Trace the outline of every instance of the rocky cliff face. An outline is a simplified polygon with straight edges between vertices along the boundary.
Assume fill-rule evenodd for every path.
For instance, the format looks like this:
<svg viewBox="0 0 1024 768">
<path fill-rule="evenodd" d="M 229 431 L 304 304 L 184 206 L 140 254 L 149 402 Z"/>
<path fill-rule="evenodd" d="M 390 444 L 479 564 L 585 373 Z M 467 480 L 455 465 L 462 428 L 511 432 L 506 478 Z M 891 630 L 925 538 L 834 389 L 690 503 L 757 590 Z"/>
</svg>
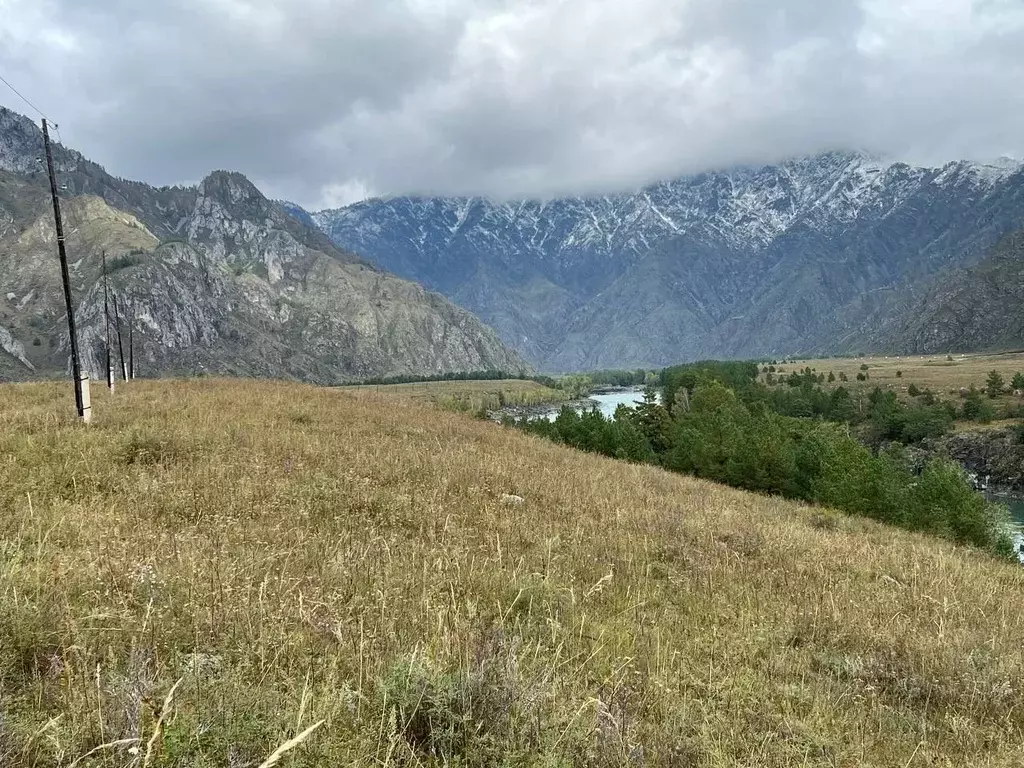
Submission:
<svg viewBox="0 0 1024 768">
<path fill-rule="evenodd" d="M 905 354 L 931 354 L 968 351 L 1020 349 L 1024 344 L 1024 232 L 1016 232 L 1006 237 L 990 250 L 982 261 L 972 266 L 943 273 L 925 287 L 916 299 L 908 302 L 889 319 L 871 332 L 874 345 Z"/>
<path fill-rule="evenodd" d="M 983 165 L 961 162 L 938 168 L 918 168 L 853 153 L 830 153 L 771 166 L 691 176 L 618 196 L 498 203 L 480 199 L 400 198 L 370 200 L 342 209 L 314 214 L 315 221 L 337 243 L 397 273 L 424 282 L 482 316 L 510 343 L 545 370 L 652 365 L 706 357 L 755 357 L 865 350 L 880 319 L 892 316 L 927 282 L 945 269 L 970 264 L 1003 235 L 1024 225 L 1024 174 L 1013 164 Z"/>
<path fill-rule="evenodd" d="M 1016 427 L 994 427 L 989 429 L 961 432 L 938 438 L 925 439 L 920 445 L 908 448 L 908 454 L 915 467 L 921 468 L 926 461 L 936 457 L 949 458 L 958 463 L 974 476 L 979 487 L 998 493 L 1019 495 L 1024 493 L 1024 443 Z"/>
<path fill-rule="evenodd" d="M 522 372 L 529 367 L 473 315 L 421 286 L 395 277 L 334 246 L 320 231 L 289 215 L 281 206 L 266 199 L 243 175 L 216 171 L 195 188 L 157 189 L 116 179 L 76 153 L 58 148 L 65 226 L 81 348 L 87 370 L 100 377 L 104 332 L 101 254 L 106 252 L 125 345 L 129 327 L 134 328 L 137 366 L 143 375 L 214 373 L 299 378 L 329 384 L 357 377 L 486 369 Z M 46 176 L 34 167 L 42 139 L 30 121 L 0 112 L 0 378 L 23 378 L 66 370 L 69 364 L 59 267 Z"/>
</svg>

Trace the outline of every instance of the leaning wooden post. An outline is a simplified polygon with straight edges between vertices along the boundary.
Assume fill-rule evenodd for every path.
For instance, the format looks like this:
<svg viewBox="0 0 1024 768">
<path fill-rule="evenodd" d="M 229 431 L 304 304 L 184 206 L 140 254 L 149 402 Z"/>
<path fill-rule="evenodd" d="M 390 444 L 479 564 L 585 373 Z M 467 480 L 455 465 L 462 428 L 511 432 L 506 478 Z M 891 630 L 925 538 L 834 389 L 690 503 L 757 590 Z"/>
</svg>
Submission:
<svg viewBox="0 0 1024 768">
<path fill-rule="evenodd" d="M 91 418 L 91 408 L 87 405 L 89 401 L 89 381 L 88 374 L 82 372 L 80 362 L 71 293 L 71 288 L 63 227 L 47 121 L 44 117 L 42 123 L 45 151 L 53 206 L 62 280 L 67 316 L 72 367 L 72 375 L 74 386 L 77 414 L 87 424 Z"/>
</svg>

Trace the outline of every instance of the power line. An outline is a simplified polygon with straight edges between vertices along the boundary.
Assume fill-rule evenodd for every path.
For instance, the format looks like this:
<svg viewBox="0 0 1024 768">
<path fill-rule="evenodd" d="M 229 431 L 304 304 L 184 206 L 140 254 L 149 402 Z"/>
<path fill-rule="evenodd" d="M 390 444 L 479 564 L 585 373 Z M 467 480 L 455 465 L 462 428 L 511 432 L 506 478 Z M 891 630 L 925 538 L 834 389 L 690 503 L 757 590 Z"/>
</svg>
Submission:
<svg viewBox="0 0 1024 768">
<path fill-rule="evenodd" d="M 0 76 L 0 81 L 5 85 L 23 101 L 39 114 L 43 119 L 48 119 L 47 115 L 44 113 L 2 76 Z"/>
</svg>

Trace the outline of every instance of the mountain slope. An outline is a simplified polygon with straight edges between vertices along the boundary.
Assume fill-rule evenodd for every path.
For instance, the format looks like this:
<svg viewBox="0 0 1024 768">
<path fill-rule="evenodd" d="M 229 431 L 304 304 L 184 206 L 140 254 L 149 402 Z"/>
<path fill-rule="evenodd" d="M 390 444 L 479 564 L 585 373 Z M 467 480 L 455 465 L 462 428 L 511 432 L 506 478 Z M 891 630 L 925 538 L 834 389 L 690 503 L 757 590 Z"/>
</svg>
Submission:
<svg viewBox="0 0 1024 768">
<path fill-rule="evenodd" d="M 322 233 L 267 199 L 242 175 L 216 171 L 196 187 L 158 189 L 116 179 L 76 153 L 59 148 L 68 247 L 84 363 L 95 376 L 100 371 L 104 330 L 100 254 L 106 250 L 123 327 L 134 325 L 140 370 L 147 375 L 207 372 L 297 378 L 328 383 L 356 377 L 487 369 L 522 371 L 528 366 L 467 311 L 413 283 L 397 278 L 333 245 Z M 0 376 L 18 378 L 64 369 L 69 355 L 50 202 L 44 174 L 32 167 L 42 137 L 26 119 L 0 111 L 0 289 Z"/>
<path fill-rule="evenodd" d="M 545 369 L 652 365 L 699 357 L 748 357 L 851 350 L 866 342 L 865 328 L 944 269 L 969 264 L 1005 233 L 1024 226 L 1024 175 L 1014 166 L 989 166 L 960 162 L 933 169 L 883 162 L 865 155 L 835 152 L 770 166 L 691 176 L 618 196 L 496 203 L 479 199 L 397 198 L 372 200 L 312 216 L 335 243 L 444 293 L 492 324 L 504 339 Z"/>
<path fill-rule="evenodd" d="M 935 280 L 917 301 L 908 303 L 886 327 L 876 332 L 877 343 L 904 354 L 933 354 L 951 352 L 1018 349 L 1024 346 L 1024 232 L 1016 232 L 1006 237 L 993 247 L 982 261 L 968 268 L 945 273 Z"/>
</svg>

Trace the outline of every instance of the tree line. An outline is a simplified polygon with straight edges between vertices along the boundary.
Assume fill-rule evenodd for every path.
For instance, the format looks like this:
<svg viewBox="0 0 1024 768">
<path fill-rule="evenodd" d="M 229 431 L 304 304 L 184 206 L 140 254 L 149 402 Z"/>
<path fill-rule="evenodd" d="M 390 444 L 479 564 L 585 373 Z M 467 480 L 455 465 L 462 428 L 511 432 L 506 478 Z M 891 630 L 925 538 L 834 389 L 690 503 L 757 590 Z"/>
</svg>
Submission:
<svg viewBox="0 0 1024 768">
<path fill-rule="evenodd" d="M 497 370 L 481 370 L 464 372 L 450 372 L 438 374 L 424 375 L 409 374 L 367 378 L 343 383 L 338 386 L 386 385 L 455 381 L 478 381 L 511 380 L 532 381 L 553 388 L 559 388 L 559 383 L 554 378 L 542 375 L 530 375 L 519 372 L 513 372 Z"/>
<path fill-rule="evenodd" d="M 661 373 L 662 403 L 652 387 L 637 408 L 620 407 L 610 419 L 596 410 L 581 414 L 566 407 L 553 422 L 545 419 L 506 421 L 525 431 L 580 449 L 630 461 L 648 463 L 752 491 L 820 504 L 913 530 L 926 532 L 1005 555 L 1012 553 L 1005 508 L 989 503 L 974 490 L 961 469 L 949 460 L 932 460 L 916 472 L 899 441 L 876 453 L 854 436 L 851 424 L 863 424 L 878 440 L 917 437 L 947 429 L 952 417 L 936 403 L 900 404 L 893 394 L 878 390 L 863 398 L 824 392 L 808 371 L 802 383 L 779 394 L 758 383 L 756 364 L 708 362 L 666 369 Z"/>
</svg>

